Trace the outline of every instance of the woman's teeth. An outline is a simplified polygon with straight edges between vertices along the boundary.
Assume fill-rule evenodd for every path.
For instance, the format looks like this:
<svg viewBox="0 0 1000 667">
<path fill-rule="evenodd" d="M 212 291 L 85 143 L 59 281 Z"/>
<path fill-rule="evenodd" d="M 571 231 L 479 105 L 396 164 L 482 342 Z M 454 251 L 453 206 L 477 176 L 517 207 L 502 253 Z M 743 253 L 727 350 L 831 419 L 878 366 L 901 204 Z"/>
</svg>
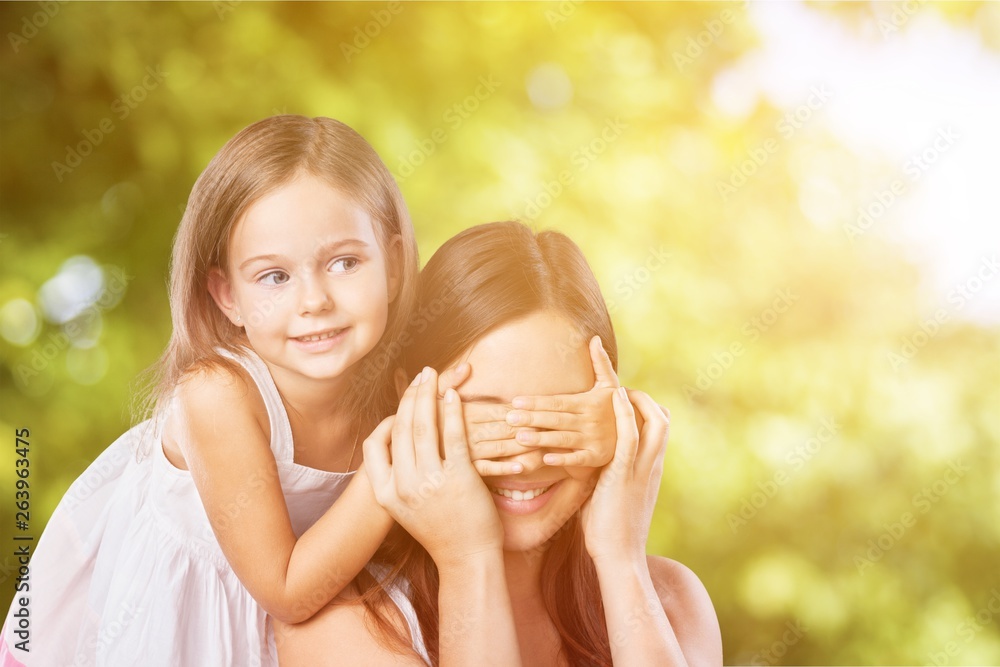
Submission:
<svg viewBox="0 0 1000 667">
<path fill-rule="evenodd" d="M 520 490 L 515 490 L 499 488 L 493 488 L 492 491 L 497 494 L 510 498 L 516 501 L 525 501 L 530 500 L 543 494 L 551 488 L 551 484 L 550 486 L 522 491 Z"/>
<path fill-rule="evenodd" d="M 308 342 L 317 341 L 333 337 L 337 335 L 341 330 L 337 330 L 322 334 L 310 336 L 305 336 L 297 338 L 297 340 Z"/>
</svg>

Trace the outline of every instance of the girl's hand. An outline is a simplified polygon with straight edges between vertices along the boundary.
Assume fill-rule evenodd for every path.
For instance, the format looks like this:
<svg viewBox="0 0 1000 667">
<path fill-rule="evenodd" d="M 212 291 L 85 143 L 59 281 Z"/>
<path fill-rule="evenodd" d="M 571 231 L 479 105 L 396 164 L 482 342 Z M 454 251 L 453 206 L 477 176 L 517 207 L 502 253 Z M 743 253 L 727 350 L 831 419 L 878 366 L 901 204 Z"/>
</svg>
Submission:
<svg viewBox="0 0 1000 667">
<path fill-rule="evenodd" d="M 617 433 L 615 425 L 616 413 L 612 406 L 611 395 L 621 385 L 599 337 L 595 335 L 590 342 L 589 348 L 596 378 L 594 388 L 584 393 L 547 396 L 516 397 L 511 401 L 514 408 L 506 416 L 506 423 L 519 428 L 514 441 L 523 446 L 570 450 L 565 453 L 547 452 L 542 459 L 546 465 L 571 467 L 576 466 L 599 467 L 606 465 L 614 456 Z"/>
<path fill-rule="evenodd" d="M 649 529 L 662 475 L 664 455 L 669 434 L 669 413 L 643 392 L 620 388 L 614 392 L 614 406 L 618 433 L 617 444 L 613 460 L 601 472 L 593 493 L 581 509 L 586 548 L 595 562 L 631 563 L 644 562 Z M 633 403 L 644 420 L 641 433 L 636 429 Z"/>
<path fill-rule="evenodd" d="M 540 456 L 528 460 L 528 471 L 524 460 L 518 461 L 506 458 L 537 451 L 536 447 L 522 445 L 515 440 L 516 429 L 505 421 L 511 406 L 489 403 L 470 402 L 463 404 L 463 413 L 472 462 L 481 476 L 500 476 L 527 472 L 542 465 Z M 466 361 L 440 374 L 438 381 L 438 397 L 443 399 L 445 393 L 448 388 L 456 389 L 467 380 L 471 372 L 471 367 Z M 443 403 L 438 403 L 438 423 L 444 423 Z"/>
<path fill-rule="evenodd" d="M 377 500 L 403 528 L 421 543 L 438 565 L 460 562 L 474 554 L 501 549 L 503 544 L 503 529 L 489 491 L 471 463 L 460 399 L 453 388 L 446 389 L 444 399 L 443 424 L 438 424 L 437 375 L 433 369 L 425 368 L 405 391 L 394 421 L 390 438 L 370 438 L 364 442 L 366 466 Z M 444 455 L 442 460 L 439 449 L 439 432 L 443 435 Z"/>
<path fill-rule="evenodd" d="M 463 404 L 463 408 L 471 458 L 476 469 L 481 476 L 500 476 L 529 472 L 542 466 L 541 454 L 536 446 L 529 446 L 519 443 L 515 438 L 516 428 L 507 423 L 506 418 L 511 409 L 511 405 L 503 404 L 470 402 Z M 526 459 L 523 455 L 533 452 L 538 455 Z"/>
</svg>

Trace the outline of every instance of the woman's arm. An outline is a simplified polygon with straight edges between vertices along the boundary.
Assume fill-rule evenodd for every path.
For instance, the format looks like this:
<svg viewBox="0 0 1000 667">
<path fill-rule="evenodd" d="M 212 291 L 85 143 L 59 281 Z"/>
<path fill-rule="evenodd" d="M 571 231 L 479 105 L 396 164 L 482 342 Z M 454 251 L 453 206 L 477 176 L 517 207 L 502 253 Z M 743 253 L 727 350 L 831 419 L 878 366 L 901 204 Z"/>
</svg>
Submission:
<svg viewBox="0 0 1000 667">
<path fill-rule="evenodd" d="M 265 433 L 248 398 L 256 395 L 256 388 L 241 376 L 222 370 L 202 370 L 179 387 L 181 449 L 218 542 L 238 578 L 266 612 L 288 624 L 304 621 L 335 597 L 368 561 L 391 527 L 392 519 L 377 503 L 364 471 L 360 469 L 339 500 L 297 540 L 291 525 L 275 462 Z"/>
<path fill-rule="evenodd" d="M 441 666 L 494 665 L 501 667 L 515 667 L 520 664 L 519 648 L 506 579 L 504 562 L 501 549 L 472 555 L 459 561 L 439 563 L 439 653 Z"/>
<path fill-rule="evenodd" d="M 655 558 L 655 578 L 644 553 L 662 472 L 663 461 L 669 430 L 669 416 L 644 393 L 621 389 L 615 393 L 614 404 L 618 437 L 614 458 L 602 471 L 593 494 L 584 506 L 583 521 L 586 544 L 597 570 L 614 664 L 699 665 L 721 665 L 721 640 L 712 603 L 697 578 L 687 568 L 664 565 Z M 636 428 L 633 402 L 644 420 L 641 436 Z"/>
<path fill-rule="evenodd" d="M 373 438 L 365 442 L 365 455 L 377 499 L 410 534 L 423 545 L 438 567 L 440 582 L 439 595 L 440 665 L 492 665 L 514 667 L 520 664 L 520 655 L 502 557 L 503 529 L 489 491 L 472 464 L 467 443 L 461 403 L 453 388 L 445 393 L 442 428 L 437 425 L 436 373 L 427 367 L 405 391 L 396 416 L 391 439 L 391 457 L 386 445 Z M 438 432 L 443 433 L 444 459 L 439 455 Z"/>
</svg>

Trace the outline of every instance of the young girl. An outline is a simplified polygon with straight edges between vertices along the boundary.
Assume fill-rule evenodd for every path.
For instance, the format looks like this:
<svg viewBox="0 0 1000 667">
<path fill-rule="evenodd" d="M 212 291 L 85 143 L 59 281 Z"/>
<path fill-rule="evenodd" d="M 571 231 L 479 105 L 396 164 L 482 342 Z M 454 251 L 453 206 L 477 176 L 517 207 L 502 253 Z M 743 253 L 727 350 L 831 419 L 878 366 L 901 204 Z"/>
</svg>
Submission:
<svg viewBox="0 0 1000 667">
<path fill-rule="evenodd" d="M 396 404 L 388 379 L 394 369 L 392 347 L 410 316 L 418 258 L 411 222 L 395 181 L 370 145 L 357 133 L 336 120 L 285 115 L 266 119 L 244 129 L 223 147 L 196 182 L 173 246 L 170 292 L 174 331 L 159 365 L 150 403 L 155 416 L 129 430 L 106 450 L 69 489 L 44 531 L 30 564 L 30 620 L 8 616 L 0 653 L 28 665 L 276 665 L 269 615 L 288 623 L 303 621 L 328 602 L 364 566 L 391 526 L 391 518 L 376 505 L 368 482 L 354 474 L 361 457 L 360 443 Z"/>
</svg>

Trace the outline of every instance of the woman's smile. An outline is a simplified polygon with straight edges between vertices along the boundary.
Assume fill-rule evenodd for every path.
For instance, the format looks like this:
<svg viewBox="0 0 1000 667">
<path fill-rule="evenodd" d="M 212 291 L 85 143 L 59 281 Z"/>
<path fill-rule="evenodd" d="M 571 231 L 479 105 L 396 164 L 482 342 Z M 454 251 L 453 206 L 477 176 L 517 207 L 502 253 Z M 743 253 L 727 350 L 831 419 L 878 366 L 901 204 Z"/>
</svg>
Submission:
<svg viewBox="0 0 1000 667">
<path fill-rule="evenodd" d="M 541 481 L 523 481 L 517 482 L 507 478 L 497 478 L 488 482 L 487 486 L 492 493 L 492 497 L 498 510 L 516 515 L 525 515 L 534 513 L 546 505 L 553 496 L 563 480 Z"/>
</svg>

